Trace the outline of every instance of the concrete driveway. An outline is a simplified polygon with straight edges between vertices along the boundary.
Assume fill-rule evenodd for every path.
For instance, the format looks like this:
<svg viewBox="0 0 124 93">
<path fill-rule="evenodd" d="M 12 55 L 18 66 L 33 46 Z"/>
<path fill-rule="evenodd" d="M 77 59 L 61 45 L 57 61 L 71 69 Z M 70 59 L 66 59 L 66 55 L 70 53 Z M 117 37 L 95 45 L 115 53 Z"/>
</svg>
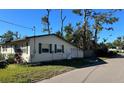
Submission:
<svg viewBox="0 0 124 93">
<path fill-rule="evenodd" d="M 38 83 L 124 83 L 124 57 L 119 57 L 121 58 L 117 57 L 119 58 L 113 58 L 105 60 L 108 63 L 106 64 L 99 65 L 88 67 L 82 68 L 71 71 L 60 75 L 54 77 L 50 79 L 44 80 Z"/>
</svg>

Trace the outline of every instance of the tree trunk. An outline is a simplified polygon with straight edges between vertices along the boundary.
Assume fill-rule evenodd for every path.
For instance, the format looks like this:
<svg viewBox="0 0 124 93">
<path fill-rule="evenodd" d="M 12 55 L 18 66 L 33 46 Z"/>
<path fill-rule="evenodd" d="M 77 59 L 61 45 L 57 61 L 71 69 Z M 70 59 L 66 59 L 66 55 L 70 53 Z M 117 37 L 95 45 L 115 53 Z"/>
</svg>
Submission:
<svg viewBox="0 0 124 93">
<path fill-rule="evenodd" d="M 62 13 L 62 9 L 60 10 L 61 20 L 61 36 L 63 36 L 63 22 Z"/>
<path fill-rule="evenodd" d="M 96 28 L 95 30 L 95 35 L 94 40 L 97 45 L 97 34 L 98 32 Z"/>
<path fill-rule="evenodd" d="M 48 34 L 50 35 L 51 34 L 50 29 L 50 24 L 49 20 L 50 10 L 48 8 L 47 10 L 48 16 L 47 14 L 48 22 Z"/>
<path fill-rule="evenodd" d="M 61 8 L 60 12 L 61 20 L 61 35 L 63 38 L 63 27 L 64 21 L 66 17 L 65 15 L 63 19 L 63 13 Z"/>
<path fill-rule="evenodd" d="M 83 39 L 83 49 L 86 49 L 86 20 L 87 22 L 86 15 L 86 9 L 84 9 L 84 26 Z"/>
</svg>

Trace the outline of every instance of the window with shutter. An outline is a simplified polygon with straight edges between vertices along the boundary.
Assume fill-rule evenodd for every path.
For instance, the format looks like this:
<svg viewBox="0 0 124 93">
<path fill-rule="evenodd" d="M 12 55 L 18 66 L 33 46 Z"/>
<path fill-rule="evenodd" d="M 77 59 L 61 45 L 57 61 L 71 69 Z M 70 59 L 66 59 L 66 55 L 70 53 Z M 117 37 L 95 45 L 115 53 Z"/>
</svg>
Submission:
<svg viewBox="0 0 124 93">
<path fill-rule="evenodd" d="M 42 53 L 50 53 L 50 44 L 42 44 Z"/>
<path fill-rule="evenodd" d="M 55 44 L 55 53 L 64 53 L 64 45 L 59 45 Z"/>
</svg>

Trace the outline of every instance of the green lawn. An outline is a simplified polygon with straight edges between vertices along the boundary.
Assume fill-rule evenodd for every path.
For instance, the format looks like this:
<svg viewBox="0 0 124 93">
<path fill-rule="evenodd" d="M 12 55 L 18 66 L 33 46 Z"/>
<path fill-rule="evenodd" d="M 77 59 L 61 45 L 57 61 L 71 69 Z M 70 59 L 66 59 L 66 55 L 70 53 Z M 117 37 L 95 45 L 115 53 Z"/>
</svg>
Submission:
<svg viewBox="0 0 124 93">
<path fill-rule="evenodd" d="M 24 83 L 29 82 L 36 82 L 40 80 L 46 79 L 54 76 L 60 74 L 74 69 L 73 67 L 61 66 L 38 66 L 32 67 L 19 65 L 13 64 L 9 65 L 6 69 L 0 69 L 0 82 L 5 82 L 3 83 L 10 82 L 15 82 L 17 83 L 20 82 L 18 83 L 22 82 L 20 83 L 26 82 Z"/>
<path fill-rule="evenodd" d="M 50 78 L 59 74 L 61 74 L 65 72 L 73 70 L 77 68 L 79 68 L 91 66 L 103 64 L 105 63 L 103 61 L 98 59 L 99 58 L 93 59 L 89 58 L 87 59 L 79 59 L 67 60 L 69 61 L 65 60 L 57 62 L 53 62 L 45 65 L 43 66 L 34 66 L 24 65 L 12 64 L 8 65 L 8 67 L 4 69 L 0 69 L 0 82 L 6 82 L 4 83 L 8 82 L 11 83 L 9 82 L 22 83 L 35 82 L 46 79 Z M 99 60 L 96 65 L 96 59 Z"/>
</svg>

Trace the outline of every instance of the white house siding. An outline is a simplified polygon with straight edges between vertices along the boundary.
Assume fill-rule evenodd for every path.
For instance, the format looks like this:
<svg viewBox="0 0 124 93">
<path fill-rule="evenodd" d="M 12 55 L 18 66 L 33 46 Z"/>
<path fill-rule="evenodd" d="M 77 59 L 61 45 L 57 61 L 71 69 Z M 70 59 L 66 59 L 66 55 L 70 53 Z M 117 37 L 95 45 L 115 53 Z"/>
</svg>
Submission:
<svg viewBox="0 0 124 93">
<path fill-rule="evenodd" d="M 46 61 L 65 59 L 69 59 L 73 57 L 73 58 L 82 57 L 83 57 L 83 51 L 72 45 L 61 39 L 56 36 L 50 35 L 52 36 L 37 37 L 35 39 L 35 46 L 36 52 L 34 55 L 34 38 L 31 38 L 30 41 L 30 46 L 31 60 L 29 61 L 34 62 Z M 39 54 L 39 43 L 46 44 L 52 44 L 52 49 L 53 53 L 43 53 Z M 55 53 L 54 46 L 55 44 L 60 45 L 64 45 L 64 53 Z"/>
<path fill-rule="evenodd" d="M 7 57 L 9 54 L 15 54 L 15 51 L 14 51 L 15 45 L 19 45 L 20 46 L 20 48 L 26 48 L 26 46 L 22 46 L 22 44 L 25 44 L 28 41 L 16 42 L 16 44 L 7 44 L 7 45 L 1 45 L 1 53 L 5 55 L 5 58 L 7 58 Z M 30 46 L 28 45 L 28 53 L 25 52 L 25 53 L 24 52 L 22 53 L 22 57 L 24 61 L 27 61 L 28 62 L 30 61 L 30 52 L 29 51 L 30 51 Z M 3 49 L 3 46 L 5 47 L 5 50 Z M 3 50 L 4 50 L 4 51 Z"/>
<path fill-rule="evenodd" d="M 2 46 L 1 47 L 1 53 L 5 55 L 5 58 L 10 54 L 12 53 L 12 49 L 10 45 L 4 45 Z"/>
<path fill-rule="evenodd" d="M 28 62 L 30 61 L 30 47 L 28 43 L 28 52 L 26 53 L 22 53 L 22 56 L 25 61 Z M 26 46 L 25 47 L 26 49 Z"/>
</svg>

